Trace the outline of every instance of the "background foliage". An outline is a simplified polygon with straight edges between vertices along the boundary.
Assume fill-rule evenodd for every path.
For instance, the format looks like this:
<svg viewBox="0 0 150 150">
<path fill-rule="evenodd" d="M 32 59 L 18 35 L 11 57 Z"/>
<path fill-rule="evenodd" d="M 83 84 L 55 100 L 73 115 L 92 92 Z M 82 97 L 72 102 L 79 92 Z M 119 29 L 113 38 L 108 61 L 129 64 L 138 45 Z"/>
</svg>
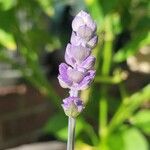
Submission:
<svg viewBox="0 0 150 150">
<path fill-rule="evenodd" d="M 55 114 L 47 123 L 44 127 L 43 131 L 54 135 L 59 139 L 66 140 L 67 136 L 67 119 L 60 108 L 61 99 L 65 97 L 60 98 L 53 86 L 46 76 L 45 70 L 41 62 L 41 57 L 45 54 L 51 54 L 55 58 L 54 51 L 58 51 L 55 61 L 57 61 L 63 55 L 65 44 L 68 42 L 71 31 L 71 21 L 76 13 L 82 9 L 87 10 L 97 22 L 98 28 L 99 42 L 93 53 L 97 57 L 96 67 L 97 73 L 96 78 L 91 88 L 81 93 L 81 96 L 87 105 L 83 114 L 78 118 L 76 132 L 77 140 L 76 144 L 78 149 L 97 149 L 101 148 L 103 150 L 149 150 L 150 120 L 150 110 L 148 109 L 150 97 L 150 86 L 147 81 L 140 87 L 136 91 L 130 92 L 126 86 L 127 76 L 125 70 L 129 71 L 126 64 L 126 60 L 130 57 L 138 53 L 140 49 L 149 44 L 150 44 L 150 36 L 149 29 L 150 25 L 149 12 L 149 4 L 148 0 L 110 0 L 86 0 L 84 1 L 80 0 L 74 1 L 60 0 L 0 0 L 0 61 L 10 63 L 14 69 L 18 69 L 23 77 L 28 82 L 35 87 L 52 101 L 55 108 L 59 113 Z M 117 89 L 117 92 L 114 94 L 112 89 Z M 50 80 L 53 77 L 49 76 Z"/>
</svg>

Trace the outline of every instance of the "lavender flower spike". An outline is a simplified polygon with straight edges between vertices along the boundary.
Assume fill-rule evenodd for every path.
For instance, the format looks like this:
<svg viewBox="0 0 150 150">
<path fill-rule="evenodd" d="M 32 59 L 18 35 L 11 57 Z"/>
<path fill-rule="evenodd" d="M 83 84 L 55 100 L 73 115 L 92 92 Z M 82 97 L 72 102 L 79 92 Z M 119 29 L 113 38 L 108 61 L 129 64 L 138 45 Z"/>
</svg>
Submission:
<svg viewBox="0 0 150 150">
<path fill-rule="evenodd" d="M 83 11 L 80 11 L 76 16 L 73 21 L 72 24 L 72 29 L 73 29 L 70 41 L 71 42 L 67 44 L 65 55 L 65 59 L 66 63 L 61 63 L 59 66 L 59 72 L 58 79 L 60 84 L 63 88 L 67 88 L 70 89 L 69 96 L 69 97 L 63 100 L 63 102 L 62 106 L 66 115 L 69 117 L 68 134 L 67 150 L 72 150 L 74 149 L 74 145 L 75 123 L 75 118 L 81 113 L 84 108 L 84 106 L 83 101 L 79 98 L 78 94 L 80 90 L 84 90 L 89 87 L 95 76 L 94 63 L 95 65 L 95 57 L 91 55 L 91 53 L 92 49 L 96 46 L 98 39 L 97 35 L 96 34 L 96 23 L 94 22 L 89 14 Z"/>
<path fill-rule="evenodd" d="M 96 29 L 96 25 L 89 14 L 83 11 L 81 11 L 74 19 L 72 23 L 73 32 L 71 38 L 71 43 L 68 44 L 66 48 L 65 56 L 65 60 L 67 64 L 64 63 L 60 64 L 59 69 L 59 74 L 58 79 L 60 84 L 63 88 L 67 88 L 75 90 L 83 90 L 89 87 L 95 76 L 94 63 L 95 65 L 95 57 L 91 56 L 91 52 L 92 48 L 96 46 L 97 40 Z"/>
<path fill-rule="evenodd" d="M 83 11 L 80 11 L 76 16 L 73 21 L 72 24 L 72 29 L 73 29 L 71 37 L 70 43 L 67 44 L 65 55 L 65 59 L 66 63 L 61 63 L 59 66 L 59 72 L 58 79 L 60 84 L 63 88 L 67 88 L 71 91 L 77 91 L 77 94 L 79 90 L 84 90 L 89 87 L 95 76 L 94 63 L 95 65 L 95 57 L 91 55 L 92 47 L 93 49 L 96 45 L 98 40 L 96 33 L 96 23 L 94 22 L 89 14 Z M 70 110 L 75 112 L 76 113 L 81 111 L 77 111 L 76 107 L 78 107 L 77 105 L 73 105 L 73 101 L 74 102 L 72 97 L 76 97 L 77 99 L 78 94 L 76 95 L 72 95 L 63 101 L 64 102 L 62 105 L 65 111 L 66 114 L 72 116 L 73 112 L 72 111 L 70 114 Z M 81 110 L 84 108 L 83 103 L 81 106 Z M 68 112 L 69 110 L 69 113 L 66 113 L 66 111 Z"/>
</svg>

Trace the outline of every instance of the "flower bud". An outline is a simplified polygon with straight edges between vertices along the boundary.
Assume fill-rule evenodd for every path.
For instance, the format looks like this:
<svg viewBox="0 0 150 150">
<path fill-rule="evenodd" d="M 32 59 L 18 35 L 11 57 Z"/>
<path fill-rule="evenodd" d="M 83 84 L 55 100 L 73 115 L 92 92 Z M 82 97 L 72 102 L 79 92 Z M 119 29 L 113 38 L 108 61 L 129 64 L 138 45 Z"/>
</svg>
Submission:
<svg viewBox="0 0 150 150">
<path fill-rule="evenodd" d="M 80 11 L 74 19 L 72 23 L 72 25 L 73 31 L 77 32 L 79 28 L 80 27 L 86 25 L 88 27 L 94 32 L 96 31 L 96 26 L 95 22 L 94 22 L 89 14 L 83 11 Z"/>
<path fill-rule="evenodd" d="M 65 99 L 64 98 L 62 106 L 66 115 L 74 118 L 78 116 L 82 111 L 84 108 L 83 102 L 81 101 L 79 97 L 69 97 Z"/>
</svg>

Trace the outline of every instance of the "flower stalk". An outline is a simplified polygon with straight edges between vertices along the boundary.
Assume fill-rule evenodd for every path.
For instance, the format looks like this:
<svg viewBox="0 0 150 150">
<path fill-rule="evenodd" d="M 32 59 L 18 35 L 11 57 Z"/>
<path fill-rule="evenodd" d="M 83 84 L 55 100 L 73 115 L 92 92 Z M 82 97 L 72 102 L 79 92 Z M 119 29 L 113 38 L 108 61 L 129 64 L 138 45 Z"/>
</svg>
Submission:
<svg viewBox="0 0 150 150">
<path fill-rule="evenodd" d="M 71 117 L 68 117 L 68 137 L 67 146 L 67 150 L 74 150 L 74 145 L 75 137 L 75 133 L 76 119 Z"/>
</svg>

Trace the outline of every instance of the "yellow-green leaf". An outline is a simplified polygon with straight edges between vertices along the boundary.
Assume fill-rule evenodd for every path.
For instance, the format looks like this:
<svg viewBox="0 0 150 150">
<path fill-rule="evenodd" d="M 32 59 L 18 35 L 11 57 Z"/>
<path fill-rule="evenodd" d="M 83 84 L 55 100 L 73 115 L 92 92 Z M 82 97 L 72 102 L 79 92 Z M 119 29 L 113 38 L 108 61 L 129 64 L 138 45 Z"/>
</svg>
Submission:
<svg viewBox="0 0 150 150">
<path fill-rule="evenodd" d="M 0 44 L 5 47 L 9 50 L 15 50 L 16 49 L 16 45 L 13 35 L 1 29 L 0 30 Z"/>
</svg>

